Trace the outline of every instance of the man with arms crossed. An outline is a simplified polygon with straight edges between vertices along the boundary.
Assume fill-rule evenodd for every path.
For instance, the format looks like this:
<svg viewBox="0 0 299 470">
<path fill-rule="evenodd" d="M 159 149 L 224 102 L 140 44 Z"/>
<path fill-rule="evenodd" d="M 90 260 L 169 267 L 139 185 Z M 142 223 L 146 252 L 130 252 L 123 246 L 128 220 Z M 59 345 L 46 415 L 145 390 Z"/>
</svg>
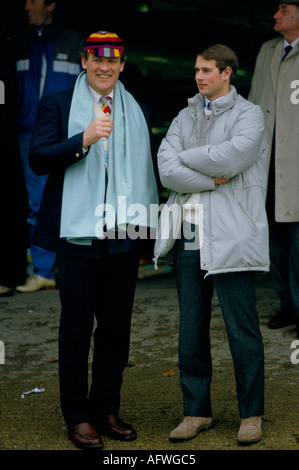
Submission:
<svg viewBox="0 0 299 470">
<path fill-rule="evenodd" d="M 162 185 L 172 190 L 171 198 L 177 195 L 187 195 L 182 210 L 182 230 L 173 247 L 180 311 L 179 356 L 180 377 L 184 406 L 184 420 L 170 433 L 170 438 L 175 441 L 195 437 L 200 430 L 209 429 L 212 425 L 212 410 L 210 396 L 210 385 L 212 374 L 212 365 L 209 334 L 213 289 L 216 289 L 225 323 L 235 369 L 237 393 L 241 423 L 238 435 L 238 443 L 245 444 L 256 442 L 262 438 L 261 417 L 264 411 L 264 355 L 255 298 L 255 273 L 269 270 L 268 247 L 268 230 L 265 209 L 266 175 L 265 169 L 267 148 L 264 137 L 264 119 L 261 109 L 242 98 L 230 83 L 237 70 L 238 61 L 233 51 L 224 45 L 215 45 L 197 55 L 195 67 L 195 79 L 200 93 L 188 100 L 188 106 L 179 113 L 172 123 L 158 153 L 158 163 Z M 196 239 L 201 231 L 203 236 L 196 248 L 190 234 Z M 199 204 L 203 211 L 203 225 L 197 216 Z M 159 257 L 160 238 L 155 245 L 155 257 Z"/>
</svg>

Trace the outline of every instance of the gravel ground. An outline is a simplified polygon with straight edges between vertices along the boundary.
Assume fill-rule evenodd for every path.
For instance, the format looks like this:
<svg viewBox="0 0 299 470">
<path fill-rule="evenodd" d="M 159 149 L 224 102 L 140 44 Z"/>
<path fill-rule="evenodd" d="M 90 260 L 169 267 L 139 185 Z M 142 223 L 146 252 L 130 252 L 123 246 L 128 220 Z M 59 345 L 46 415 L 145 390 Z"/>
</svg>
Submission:
<svg viewBox="0 0 299 470">
<path fill-rule="evenodd" d="M 214 425 L 210 430 L 199 434 L 195 439 L 179 443 L 170 443 L 169 434 L 182 418 L 182 406 L 177 359 L 178 319 L 179 315 L 174 276 L 154 277 L 138 281 L 133 315 L 130 359 L 125 372 L 122 396 L 121 417 L 132 423 L 138 433 L 137 440 L 126 443 L 115 441 L 103 436 L 104 450 L 110 454 L 119 451 L 133 452 L 137 450 L 151 451 L 184 452 L 227 450 L 236 451 L 271 450 L 299 450 L 299 365 L 296 360 L 299 356 L 291 346 L 296 339 L 293 326 L 278 330 L 269 330 L 266 323 L 279 306 L 267 275 L 260 275 L 257 280 L 257 297 L 261 328 L 264 340 L 266 368 L 265 414 L 263 420 L 263 439 L 259 443 L 244 447 L 237 444 L 236 440 L 239 424 L 234 375 L 223 321 L 217 298 L 212 299 L 214 305 L 211 329 L 213 364 L 212 396 Z M 58 383 L 57 338 L 60 306 L 58 291 L 41 291 L 33 294 L 16 294 L 12 297 L 0 299 L 0 339 L 5 345 L 5 363 L 0 365 L 0 449 L 9 451 L 20 450 L 77 450 L 67 438 L 65 425 L 60 411 Z M 45 391 L 22 395 L 36 388 Z"/>
</svg>

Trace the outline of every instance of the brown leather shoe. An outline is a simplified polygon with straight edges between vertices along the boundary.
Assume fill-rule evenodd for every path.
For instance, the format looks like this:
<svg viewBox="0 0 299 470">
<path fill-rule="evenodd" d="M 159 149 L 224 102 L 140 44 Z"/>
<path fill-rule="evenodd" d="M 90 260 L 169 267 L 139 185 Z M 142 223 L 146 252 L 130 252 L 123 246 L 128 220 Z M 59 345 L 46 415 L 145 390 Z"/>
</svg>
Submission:
<svg viewBox="0 0 299 470">
<path fill-rule="evenodd" d="M 137 435 L 136 431 L 135 431 L 131 425 L 127 423 L 122 420 L 115 414 L 111 414 L 102 420 L 100 424 L 100 431 L 105 434 L 114 439 L 122 441 L 128 441 L 136 439 Z"/>
<path fill-rule="evenodd" d="M 103 445 L 102 441 L 98 433 L 91 423 L 86 422 L 75 425 L 68 426 L 68 435 L 70 439 L 75 445 L 77 447 L 81 449 L 102 449 Z"/>
</svg>

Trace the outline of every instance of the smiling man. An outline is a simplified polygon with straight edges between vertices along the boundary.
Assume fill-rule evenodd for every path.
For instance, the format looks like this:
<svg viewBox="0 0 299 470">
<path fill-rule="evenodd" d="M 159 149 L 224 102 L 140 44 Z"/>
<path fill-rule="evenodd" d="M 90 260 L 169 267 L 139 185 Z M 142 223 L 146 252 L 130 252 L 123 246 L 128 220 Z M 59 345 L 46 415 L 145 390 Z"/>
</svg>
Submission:
<svg viewBox="0 0 299 470">
<path fill-rule="evenodd" d="M 51 24 L 53 20 L 53 13 L 56 5 L 56 1 L 42 0 L 25 0 L 25 11 L 28 21 L 28 23 L 34 25 L 39 26 L 47 24 Z"/>
<path fill-rule="evenodd" d="M 82 59 L 82 66 L 86 73 L 86 78 L 90 87 L 99 97 L 103 96 L 112 101 L 113 91 L 120 74 L 124 69 L 125 62 L 123 54 L 123 47 L 117 35 L 106 33 L 94 33 L 88 38 L 87 43 L 83 50 Z M 92 144 L 96 143 L 97 137 L 96 131 L 102 132 L 101 137 L 107 138 L 112 130 L 113 124 L 110 118 L 110 113 L 103 113 L 103 116 L 94 120 L 83 135 L 83 148 L 87 147 Z M 106 53 L 103 47 L 96 49 L 105 38 L 106 44 Z M 109 53 L 110 49 L 107 46 L 110 43 L 116 47 L 113 54 Z M 98 55 L 103 53 L 103 57 Z M 96 54 L 94 51 L 98 51 Z"/>
<path fill-rule="evenodd" d="M 61 307 L 61 318 L 59 336 L 59 369 L 62 412 L 66 422 L 70 438 L 78 448 L 102 448 L 99 430 L 115 439 L 126 441 L 137 438 L 135 430 L 119 418 L 120 394 L 123 372 L 128 360 L 130 337 L 130 323 L 140 257 L 141 239 L 132 240 L 121 225 L 127 226 L 131 221 L 118 212 L 117 201 L 119 196 L 126 199 L 128 204 L 141 204 L 150 216 L 150 204 L 159 205 L 152 158 L 150 134 L 147 118 L 147 109 L 138 103 L 119 81 L 119 77 L 124 68 L 122 40 L 114 33 L 100 31 L 93 34 L 87 39 L 82 56 L 83 71 L 78 77 L 74 90 L 50 96 L 41 101 L 32 140 L 29 158 L 32 169 L 38 174 L 49 174 L 35 231 L 35 244 L 57 253 Z M 114 209 L 115 217 L 105 219 L 105 230 L 99 236 L 96 232 L 97 221 L 96 206 L 106 204 Z M 91 387 L 88 391 L 88 357 L 95 315 L 97 323 L 95 331 Z"/>
<path fill-rule="evenodd" d="M 188 104 L 173 121 L 158 152 L 158 163 L 162 184 L 171 190 L 171 198 L 179 205 L 182 200 L 182 230 L 172 250 L 175 262 L 180 313 L 179 352 L 179 368 L 184 407 L 184 419 L 170 434 L 171 440 L 178 441 L 193 438 L 201 431 L 212 427 L 212 411 L 210 393 L 210 384 L 212 376 L 212 362 L 209 337 L 213 290 L 215 286 L 224 318 L 235 369 L 238 402 L 241 421 L 237 439 L 240 444 L 247 444 L 259 441 L 262 437 L 261 418 L 264 408 L 264 367 L 263 346 L 255 300 L 255 272 L 269 270 L 268 247 L 268 230 L 265 209 L 266 175 L 265 169 L 267 148 L 264 137 L 264 119 L 261 109 L 241 97 L 231 83 L 231 79 L 237 71 L 238 61 L 233 51 L 225 45 L 214 45 L 198 54 L 195 66 L 195 79 L 200 92 L 188 100 Z M 166 251 L 163 241 L 158 238 L 155 247 L 156 260 L 161 250 Z M 198 206 L 202 207 L 202 220 L 195 216 Z M 202 242 L 196 247 L 194 242 L 202 231 Z"/>
<path fill-rule="evenodd" d="M 280 300 L 280 310 L 269 320 L 268 327 L 272 329 L 280 328 L 295 324 L 297 336 L 299 338 L 299 266 L 298 262 L 299 252 L 299 162 L 298 154 L 299 144 L 298 124 L 299 120 L 299 106 L 292 98 L 294 87 L 298 89 L 299 69 L 299 0 L 280 2 L 277 11 L 274 15 L 274 30 L 279 36 L 263 44 L 257 58 L 249 96 L 249 100 L 260 105 L 264 113 L 265 121 L 265 135 L 269 146 L 268 159 L 268 176 L 267 213 L 269 222 L 271 273 L 274 287 Z"/>
</svg>

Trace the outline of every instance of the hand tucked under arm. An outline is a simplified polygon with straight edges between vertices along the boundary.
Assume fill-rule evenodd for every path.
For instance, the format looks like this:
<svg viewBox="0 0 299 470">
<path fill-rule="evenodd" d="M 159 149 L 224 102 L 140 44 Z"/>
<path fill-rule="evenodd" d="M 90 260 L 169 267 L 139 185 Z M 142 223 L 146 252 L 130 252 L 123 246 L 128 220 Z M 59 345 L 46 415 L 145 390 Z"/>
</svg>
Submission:
<svg viewBox="0 0 299 470">
<path fill-rule="evenodd" d="M 223 184 L 227 182 L 228 180 L 229 182 L 229 178 L 225 179 L 226 178 L 217 178 L 216 176 L 215 181 L 215 185 Z"/>
</svg>

